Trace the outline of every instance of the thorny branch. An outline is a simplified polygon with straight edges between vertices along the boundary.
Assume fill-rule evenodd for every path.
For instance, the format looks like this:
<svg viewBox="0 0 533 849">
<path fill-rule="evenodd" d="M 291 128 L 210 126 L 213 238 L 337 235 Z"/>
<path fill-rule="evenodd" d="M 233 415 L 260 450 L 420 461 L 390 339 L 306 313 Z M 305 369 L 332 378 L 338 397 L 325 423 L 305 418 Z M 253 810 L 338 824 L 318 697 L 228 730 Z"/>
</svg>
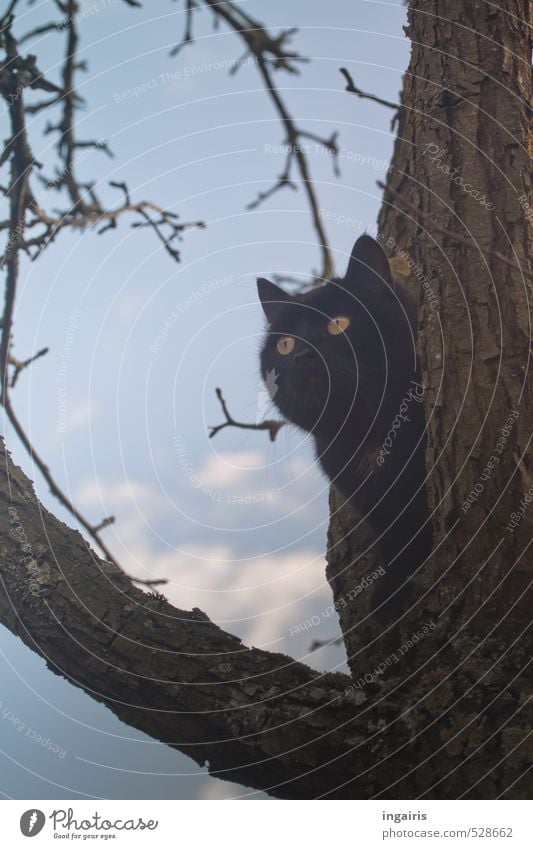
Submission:
<svg viewBox="0 0 533 849">
<path fill-rule="evenodd" d="M 0 165 L 10 164 L 9 183 L 1 189 L 9 203 L 9 218 L 0 222 L 0 231 L 6 231 L 7 242 L 0 266 L 6 273 L 5 299 L 0 341 L 0 401 L 14 430 L 46 481 L 52 493 L 76 519 L 98 545 L 108 561 L 118 566 L 102 538 L 101 531 L 115 521 L 112 515 L 95 524 L 88 521 L 57 484 L 46 463 L 36 450 L 15 412 L 10 394 L 22 371 L 47 352 L 47 347 L 23 360 L 13 354 L 13 314 L 20 268 L 20 251 L 35 259 L 62 229 L 104 225 L 96 232 L 101 233 L 117 226 L 118 218 L 127 213 L 137 213 L 142 219 L 131 226 L 150 226 L 174 260 L 179 261 L 179 254 L 174 244 L 186 229 L 203 223 L 179 223 L 177 215 L 150 201 L 132 202 L 125 183 L 110 183 L 124 193 L 123 203 L 109 210 L 98 198 L 93 183 L 81 183 L 75 173 L 76 152 L 81 149 L 100 150 L 112 155 L 104 141 L 78 140 L 75 135 L 75 111 L 80 101 L 75 91 L 74 77 L 77 70 L 84 70 L 85 66 L 77 60 L 78 35 L 76 27 L 77 1 L 55 0 L 55 6 L 66 16 L 61 28 L 67 30 L 67 48 L 63 66 L 61 89 L 47 81 L 37 67 L 34 55 L 21 56 L 11 30 L 16 0 L 12 1 L 0 22 L 0 47 L 5 51 L 5 59 L 0 68 L 0 94 L 6 103 L 10 121 L 10 135 L 0 156 Z M 47 190 L 67 191 L 70 207 L 51 215 L 40 204 L 42 192 L 34 192 L 30 184 L 33 171 L 42 167 L 32 154 L 27 133 L 25 115 L 58 105 L 62 111 L 59 123 L 47 125 L 46 133 L 58 132 L 57 152 L 61 165 L 53 179 L 40 178 Z M 41 103 L 25 104 L 24 93 L 27 88 L 52 92 L 54 97 Z M 136 582 L 151 586 L 167 582 L 163 580 L 140 580 Z M 40 34 L 57 26 L 39 27 Z M 20 40 L 39 34 L 36 29 Z M 140 5 L 132 0 L 125 0 L 130 5 Z"/>
<path fill-rule="evenodd" d="M 279 431 L 286 423 L 284 420 L 267 420 L 257 423 L 245 423 L 239 422 L 232 417 L 228 410 L 227 405 L 220 388 L 216 388 L 216 395 L 220 402 L 226 421 L 219 425 L 210 427 L 209 439 L 213 437 L 219 432 L 225 428 L 230 426 L 242 429 L 262 431 L 268 429 L 270 441 L 274 442 Z"/>
</svg>

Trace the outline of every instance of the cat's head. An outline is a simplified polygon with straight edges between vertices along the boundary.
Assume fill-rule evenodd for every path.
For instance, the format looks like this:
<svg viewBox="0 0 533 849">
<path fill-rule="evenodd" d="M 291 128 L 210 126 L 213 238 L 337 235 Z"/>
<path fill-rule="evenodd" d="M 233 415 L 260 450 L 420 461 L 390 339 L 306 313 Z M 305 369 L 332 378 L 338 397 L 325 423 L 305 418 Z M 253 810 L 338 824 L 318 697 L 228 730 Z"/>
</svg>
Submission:
<svg viewBox="0 0 533 849">
<path fill-rule="evenodd" d="M 415 371 L 415 347 L 411 319 L 404 297 L 393 283 L 387 257 L 378 242 L 364 234 L 355 243 L 345 277 L 314 288 L 302 294 L 290 295 L 273 283 L 263 278 L 258 279 L 258 292 L 268 323 L 268 329 L 260 355 L 261 373 L 274 402 L 284 417 L 305 430 L 330 437 L 347 422 L 361 432 L 371 429 L 374 420 L 395 401 Z"/>
</svg>

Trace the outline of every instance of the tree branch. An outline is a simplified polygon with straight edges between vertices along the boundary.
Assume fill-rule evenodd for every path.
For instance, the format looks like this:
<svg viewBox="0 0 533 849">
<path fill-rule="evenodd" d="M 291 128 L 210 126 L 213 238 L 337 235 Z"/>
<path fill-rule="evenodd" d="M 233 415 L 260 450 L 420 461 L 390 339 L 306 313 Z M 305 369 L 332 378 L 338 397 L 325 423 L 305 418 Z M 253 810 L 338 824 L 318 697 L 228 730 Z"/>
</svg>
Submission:
<svg viewBox="0 0 533 849">
<path fill-rule="evenodd" d="M 11 19 L 16 6 L 19 0 L 11 0 L 5 12 L 0 19 L 0 29 L 10 22 L 10 18 Z"/>
<path fill-rule="evenodd" d="M 179 224 L 177 214 L 165 210 L 151 201 L 132 202 L 126 184 L 114 182 L 110 185 L 123 191 L 125 198 L 123 204 L 113 209 L 106 209 L 99 201 L 91 185 L 79 183 L 74 173 L 75 150 L 91 146 L 108 152 L 105 143 L 75 140 L 74 131 L 74 111 L 76 104 L 73 73 L 81 66 L 76 60 L 78 37 L 75 22 L 76 2 L 70 1 L 57 7 L 68 16 L 68 41 L 63 73 L 63 90 L 48 82 L 36 66 L 34 56 L 21 57 L 11 30 L 11 16 L 3 16 L 4 28 L 1 37 L 7 58 L 0 70 L 0 94 L 7 103 L 12 131 L 0 158 L 1 163 L 10 161 L 11 168 L 9 185 L 3 192 L 9 198 L 10 218 L 0 222 L 0 230 L 8 233 L 7 243 L 0 265 L 6 272 L 5 301 L 1 327 L 0 350 L 0 401 L 15 432 L 47 483 L 52 493 L 75 518 L 99 547 L 108 561 L 118 567 L 113 555 L 102 539 L 101 533 L 114 519 L 108 517 L 96 525 L 87 520 L 62 490 L 52 475 L 48 466 L 32 444 L 16 414 L 10 396 L 10 389 L 15 386 L 22 371 L 49 349 L 44 349 L 23 362 L 12 354 L 13 314 L 20 268 L 20 251 L 24 251 L 34 260 L 65 227 L 82 228 L 103 223 L 100 233 L 117 226 L 118 219 L 125 213 L 136 212 L 144 219 L 132 226 L 151 226 L 169 254 L 179 262 L 179 253 L 172 244 L 191 226 L 205 226 L 200 222 Z M 60 93 L 52 102 L 63 104 L 63 116 L 57 127 L 48 127 L 48 132 L 57 129 L 60 133 L 57 149 L 63 166 L 57 179 L 47 182 L 47 187 L 59 190 L 66 187 L 72 207 L 52 217 L 38 203 L 30 187 L 30 179 L 33 169 L 39 166 L 32 153 L 26 131 L 24 93 L 26 87 Z M 26 239 L 25 232 L 39 226 L 45 227 L 36 235 Z M 166 583 L 162 580 L 138 581 L 150 585 Z M 9 369 L 11 365 L 13 371 L 10 380 Z M 158 217 L 152 218 L 149 213 L 155 213 Z M 8 12 L 16 5 L 12 3 Z"/>
<path fill-rule="evenodd" d="M 236 421 L 230 414 L 220 388 L 216 388 L 216 395 L 220 402 L 226 421 L 219 425 L 210 427 L 209 438 L 213 438 L 220 431 L 229 426 L 243 429 L 260 431 L 265 430 L 269 431 L 270 441 L 274 442 L 279 431 L 287 422 L 280 420 L 266 420 L 259 423 L 244 423 Z"/>
<path fill-rule="evenodd" d="M 193 0 L 186 0 L 186 22 L 184 35 L 180 43 L 170 51 L 170 56 L 174 57 L 187 45 L 193 41 L 193 17 L 194 9 L 197 8 L 197 3 Z"/>
<path fill-rule="evenodd" d="M 282 188 L 298 188 L 291 176 L 293 164 L 297 168 L 311 213 L 311 218 L 321 252 L 321 272 L 315 276 L 319 283 L 332 277 L 334 268 L 327 235 L 321 218 L 316 194 L 310 172 L 308 157 L 301 144 L 301 138 L 311 138 L 332 153 L 334 172 L 339 175 L 338 160 L 337 132 L 326 138 L 303 130 L 296 125 L 273 80 L 272 71 L 283 70 L 289 73 L 298 73 L 297 64 L 308 60 L 287 48 L 287 43 L 294 34 L 295 29 L 284 30 L 276 37 L 271 36 L 265 27 L 232 2 L 221 3 L 216 0 L 203 0 L 204 5 L 210 8 L 216 21 L 222 20 L 246 43 L 246 54 L 254 56 L 266 90 L 279 116 L 285 131 L 285 143 L 288 148 L 287 161 L 283 172 L 271 188 L 259 193 L 258 197 L 248 205 L 247 209 L 254 209 Z M 193 40 L 192 29 L 187 25 L 185 36 L 173 53 Z"/>
<path fill-rule="evenodd" d="M 285 797 L 309 798 L 338 785 L 374 758 L 370 750 L 355 752 L 367 736 L 370 716 L 358 717 L 358 705 L 369 702 L 363 694 L 344 694 L 351 681 L 346 676 L 319 673 L 285 656 L 247 648 L 237 638 L 221 630 L 196 608 L 191 613 L 172 607 L 163 597 L 140 592 L 114 565 L 98 559 L 77 533 L 67 528 L 38 503 L 28 478 L 13 464 L 5 448 L 0 452 L 0 540 L 4 551 L 1 569 L 0 621 L 48 661 L 48 666 L 109 707 L 123 721 L 184 752 L 202 766 L 208 761 L 211 774 Z"/>
<path fill-rule="evenodd" d="M 381 98 L 377 96 L 363 91 L 356 86 L 350 73 L 346 68 L 343 67 L 339 69 L 341 74 L 345 77 L 346 83 L 346 91 L 354 94 L 363 99 L 368 99 L 388 108 L 398 111 L 400 107 L 399 104 Z"/>
<path fill-rule="evenodd" d="M 39 358 L 47 354 L 50 348 L 45 347 L 30 357 L 23 361 L 21 361 L 11 355 L 9 358 L 9 364 L 13 366 L 13 371 L 10 383 L 10 388 L 14 388 L 17 382 L 21 372 L 25 370 L 29 366 Z"/>
</svg>

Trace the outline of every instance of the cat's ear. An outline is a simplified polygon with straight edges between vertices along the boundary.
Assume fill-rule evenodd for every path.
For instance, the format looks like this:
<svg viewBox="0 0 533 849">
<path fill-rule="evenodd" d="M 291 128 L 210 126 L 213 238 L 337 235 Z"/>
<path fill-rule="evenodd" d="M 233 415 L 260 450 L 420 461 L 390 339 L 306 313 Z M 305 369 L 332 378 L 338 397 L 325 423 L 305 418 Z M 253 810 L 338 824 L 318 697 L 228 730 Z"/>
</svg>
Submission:
<svg viewBox="0 0 533 849">
<path fill-rule="evenodd" d="M 258 278 L 257 281 L 258 294 L 267 320 L 271 325 L 279 313 L 283 306 L 290 300 L 290 296 L 275 284 L 264 278 Z"/>
<path fill-rule="evenodd" d="M 388 259 L 380 244 L 371 237 L 365 234 L 359 237 L 353 247 L 346 274 L 343 281 L 345 288 L 359 296 L 382 297 L 393 287 L 391 272 Z"/>
</svg>

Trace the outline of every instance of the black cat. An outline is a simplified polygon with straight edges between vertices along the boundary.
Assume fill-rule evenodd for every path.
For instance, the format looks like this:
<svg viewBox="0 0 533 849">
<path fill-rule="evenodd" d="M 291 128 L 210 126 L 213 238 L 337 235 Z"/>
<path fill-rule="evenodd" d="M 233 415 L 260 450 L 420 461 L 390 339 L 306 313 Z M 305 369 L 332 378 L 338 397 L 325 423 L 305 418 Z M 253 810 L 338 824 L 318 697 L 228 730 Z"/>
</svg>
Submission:
<svg viewBox="0 0 533 849">
<path fill-rule="evenodd" d="M 258 292 L 269 326 L 260 357 L 262 377 L 283 417 L 313 435 L 320 464 L 330 480 L 367 521 L 377 542 L 387 571 L 372 599 L 377 619 L 388 623 L 402 612 L 410 598 L 409 578 L 430 552 L 432 543 L 425 488 L 425 424 L 421 383 L 415 348 L 416 321 L 413 306 L 404 288 L 393 282 L 387 257 L 378 242 L 365 234 L 356 241 L 345 276 L 293 297 L 266 279 L 258 279 Z"/>
</svg>

